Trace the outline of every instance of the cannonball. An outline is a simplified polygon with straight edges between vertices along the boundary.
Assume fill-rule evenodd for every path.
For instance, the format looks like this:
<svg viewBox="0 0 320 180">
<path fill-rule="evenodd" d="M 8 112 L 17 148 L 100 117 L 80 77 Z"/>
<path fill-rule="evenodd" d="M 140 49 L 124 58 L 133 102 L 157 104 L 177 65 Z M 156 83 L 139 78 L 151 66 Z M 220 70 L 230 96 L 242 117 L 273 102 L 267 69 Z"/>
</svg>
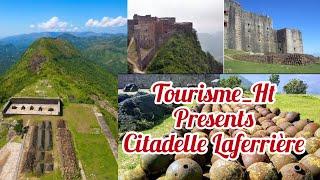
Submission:
<svg viewBox="0 0 320 180">
<path fill-rule="evenodd" d="M 210 179 L 215 180 L 227 180 L 225 179 L 244 180 L 245 178 L 245 172 L 243 168 L 240 164 L 236 162 L 219 159 L 213 163 L 210 169 Z"/>
<path fill-rule="evenodd" d="M 308 169 L 309 169 L 314 178 L 316 179 L 320 177 L 319 174 L 320 176 L 320 158 L 312 154 L 310 154 L 306 156 L 301 159 L 300 162 L 302 164 Z"/>
<path fill-rule="evenodd" d="M 140 160 L 140 165 L 143 170 L 149 175 L 155 175 L 163 173 L 167 168 L 169 166 L 173 159 L 173 155 L 169 155 L 153 154 L 142 154 Z"/>
<path fill-rule="evenodd" d="M 305 166 L 300 163 L 291 163 L 284 166 L 280 169 L 280 173 L 282 178 L 282 180 L 313 180 L 312 174 L 311 174 L 310 170 L 308 170 Z"/>
<path fill-rule="evenodd" d="M 278 175 L 276 170 L 274 166 L 270 163 L 260 162 L 258 162 L 251 165 L 247 168 L 248 175 L 250 180 L 262 180 L 266 179 L 271 180 L 278 180 Z"/>
<path fill-rule="evenodd" d="M 281 171 L 279 170 L 284 166 L 288 164 L 297 162 L 298 161 L 296 157 L 292 154 L 284 155 L 286 154 L 276 154 L 272 156 L 271 159 L 270 159 L 273 164 L 277 170 L 277 171 Z"/>
<path fill-rule="evenodd" d="M 300 120 L 293 123 L 293 124 L 298 130 L 299 131 L 303 130 L 303 129 L 309 122 L 309 120 L 307 119 L 302 119 L 304 120 Z"/>
<path fill-rule="evenodd" d="M 171 180 L 201 180 L 202 178 L 203 173 L 202 169 L 198 163 L 193 160 L 188 158 L 183 158 L 185 159 L 180 159 L 175 161 L 172 163 L 171 163 L 166 172 L 166 179 Z"/>
<path fill-rule="evenodd" d="M 258 154 L 241 154 L 241 158 L 243 163 L 246 168 L 247 168 L 251 165 L 258 162 L 269 162 L 269 159 L 267 155 L 265 154 L 262 155 Z"/>
<path fill-rule="evenodd" d="M 306 151 L 310 154 L 312 154 L 316 152 L 320 147 L 320 139 L 315 137 L 310 137 L 312 138 L 308 138 L 306 142 Z"/>
<path fill-rule="evenodd" d="M 308 123 L 303 129 L 304 131 L 308 131 L 311 132 L 312 136 L 315 132 L 319 127 L 320 126 L 316 123 Z"/>
</svg>

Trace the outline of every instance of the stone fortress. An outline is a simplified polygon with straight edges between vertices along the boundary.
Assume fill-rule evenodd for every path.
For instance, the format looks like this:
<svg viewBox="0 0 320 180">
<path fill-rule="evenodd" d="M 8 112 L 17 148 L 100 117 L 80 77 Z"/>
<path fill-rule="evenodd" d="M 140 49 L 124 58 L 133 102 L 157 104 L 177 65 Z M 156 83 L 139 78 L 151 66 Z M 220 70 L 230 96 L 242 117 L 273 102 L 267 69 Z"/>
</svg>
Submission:
<svg viewBox="0 0 320 180">
<path fill-rule="evenodd" d="M 58 98 L 41 98 L 13 97 L 6 103 L 2 111 L 3 116 L 18 115 L 44 115 L 49 116 L 47 115 L 54 116 L 60 116 L 61 114 L 61 108 L 62 104 L 60 99 Z"/>
<path fill-rule="evenodd" d="M 151 15 L 141 16 L 135 14 L 132 19 L 128 19 L 128 59 L 129 63 L 134 64 L 139 71 L 143 71 L 147 66 L 150 62 L 161 45 L 163 45 L 174 33 L 179 32 L 193 32 L 193 22 L 176 22 L 176 19 L 173 17 L 162 17 L 164 18 L 152 17 Z"/>
<path fill-rule="evenodd" d="M 265 16 L 245 11 L 237 1 L 233 0 L 225 0 L 224 19 L 225 48 L 229 49 L 233 49 L 240 50 L 257 53 L 292 53 L 303 54 L 303 43 L 302 34 L 299 30 L 295 29 L 290 29 L 286 28 L 278 30 L 273 29 L 273 24 L 272 20 L 269 16 Z"/>
</svg>

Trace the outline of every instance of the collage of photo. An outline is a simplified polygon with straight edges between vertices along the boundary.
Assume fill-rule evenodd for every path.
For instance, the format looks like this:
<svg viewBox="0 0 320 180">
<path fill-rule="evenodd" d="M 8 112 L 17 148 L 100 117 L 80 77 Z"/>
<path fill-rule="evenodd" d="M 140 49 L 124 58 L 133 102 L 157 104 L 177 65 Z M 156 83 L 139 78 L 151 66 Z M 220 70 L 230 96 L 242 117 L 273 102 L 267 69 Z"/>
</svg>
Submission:
<svg viewBox="0 0 320 180">
<path fill-rule="evenodd" d="M 0 8 L 0 180 L 36 179 L 47 180 L 105 180 L 282 180 L 320 180 L 320 37 L 317 33 L 320 1 L 310 0 L 305 2 L 297 0 L 264 0 L 260 1 L 242 0 L 67 0 L 60 1 L 42 0 L 1 0 Z M 210 141 L 220 132 L 227 138 L 234 138 L 241 133 L 251 138 L 267 138 L 282 131 L 287 138 L 304 139 L 305 151 L 299 154 L 292 151 L 288 153 L 240 153 L 236 160 L 224 159 L 213 151 L 215 144 L 206 145 L 207 153 L 128 153 L 124 147 L 137 145 L 132 142 L 125 144 L 125 136 L 133 132 L 149 135 L 155 138 L 167 138 L 172 134 L 182 138 L 192 134 Z M 269 82 L 277 86 L 274 103 L 267 104 L 245 103 L 201 103 L 192 98 L 193 104 L 163 103 L 157 105 L 153 85 L 157 82 L 171 82 L 174 88 L 194 90 L 204 82 L 208 88 L 242 89 L 243 97 L 252 97 L 253 85 L 259 82 Z M 175 109 L 183 106 L 195 113 L 237 113 L 241 110 L 254 115 L 255 125 L 252 129 L 227 129 L 175 128 L 176 120 L 173 116 Z M 240 148 L 230 145 L 226 148 Z"/>
</svg>

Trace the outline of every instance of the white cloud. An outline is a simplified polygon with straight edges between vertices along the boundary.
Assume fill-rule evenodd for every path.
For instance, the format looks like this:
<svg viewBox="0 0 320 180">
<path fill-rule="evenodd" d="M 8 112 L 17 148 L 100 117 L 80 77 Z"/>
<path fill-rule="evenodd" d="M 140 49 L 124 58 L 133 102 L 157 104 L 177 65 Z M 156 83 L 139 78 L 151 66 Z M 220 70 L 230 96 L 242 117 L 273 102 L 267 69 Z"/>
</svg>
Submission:
<svg viewBox="0 0 320 180">
<path fill-rule="evenodd" d="M 127 21 L 127 19 L 121 16 L 119 16 L 115 18 L 105 17 L 104 17 L 99 21 L 100 20 L 90 19 L 88 20 L 85 25 L 88 27 L 117 27 L 126 25 Z"/>
<path fill-rule="evenodd" d="M 43 30 L 50 31 L 65 31 L 67 30 L 69 26 L 67 22 L 61 21 L 60 20 L 58 17 L 55 16 L 53 17 L 47 21 L 39 24 L 37 26 L 38 28 Z"/>
<path fill-rule="evenodd" d="M 177 21 L 189 21 L 193 22 L 194 27 L 198 32 L 203 33 L 208 33 L 213 34 L 217 32 L 223 32 L 224 10 L 224 0 L 128 0 L 128 18 L 132 18 L 134 14 L 144 15 L 149 14 L 153 16 L 164 17 L 173 16 L 171 17 L 176 17 Z"/>
<path fill-rule="evenodd" d="M 30 28 L 35 28 L 35 26 L 36 25 L 32 24 L 31 23 Z"/>
</svg>

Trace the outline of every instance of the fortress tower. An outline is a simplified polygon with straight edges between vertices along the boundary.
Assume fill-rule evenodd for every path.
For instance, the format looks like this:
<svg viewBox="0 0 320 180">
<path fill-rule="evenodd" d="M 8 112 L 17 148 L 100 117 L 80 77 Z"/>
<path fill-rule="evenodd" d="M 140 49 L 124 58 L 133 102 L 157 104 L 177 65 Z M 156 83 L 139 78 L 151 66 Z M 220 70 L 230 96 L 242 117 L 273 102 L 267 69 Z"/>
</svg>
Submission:
<svg viewBox="0 0 320 180">
<path fill-rule="evenodd" d="M 303 46 L 302 35 L 300 31 L 295 29 L 291 29 L 285 28 L 286 29 L 277 30 L 273 29 L 273 23 L 270 17 L 244 11 L 239 3 L 234 0 L 225 0 L 224 19 L 224 36 L 225 42 L 224 46 L 228 49 L 233 49 L 246 51 L 258 53 L 294 53 L 303 54 Z"/>
<path fill-rule="evenodd" d="M 135 62 L 140 70 L 144 70 L 150 62 L 154 56 L 156 52 L 174 33 L 179 32 L 193 32 L 193 26 L 192 22 L 185 22 L 177 23 L 175 17 L 163 17 L 165 18 L 152 17 L 151 15 L 141 16 L 135 14 L 132 19 L 128 20 L 128 47 L 135 45 L 135 51 L 137 55 L 133 58 L 136 60 L 128 60 L 131 62 Z"/>
</svg>

